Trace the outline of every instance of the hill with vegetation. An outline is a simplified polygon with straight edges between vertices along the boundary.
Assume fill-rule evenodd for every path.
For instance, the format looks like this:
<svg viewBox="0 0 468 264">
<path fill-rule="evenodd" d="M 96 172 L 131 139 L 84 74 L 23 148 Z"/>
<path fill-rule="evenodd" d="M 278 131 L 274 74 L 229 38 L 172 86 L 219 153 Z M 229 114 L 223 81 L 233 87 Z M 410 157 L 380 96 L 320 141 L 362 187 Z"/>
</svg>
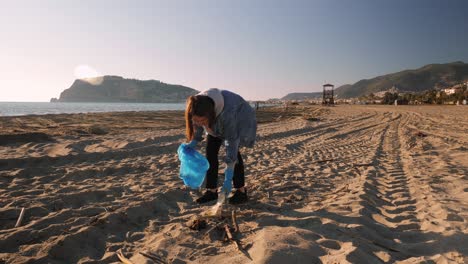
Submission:
<svg viewBox="0 0 468 264">
<path fill-rule="evenodd" d="M 71 87 L 63 91 L 58 99 L 52 98 L 51 102 L 123 102 L 146 103 L 184 103 L 187 97 L 199 93 L 194 89 L 180 85 L 167 84 L 156 80 L 144 80 L 128 79 L 118 76 L 103 76 L 86 79 L 79 79 L 75 80 Z"/>
<path fill-rule="evenodd" d="M 337 88 L 335 92 L 338 98 L 351 98 L 369 95 L 387 91 L 393 88 L 397 88 L 401 92 L 422 92 L 430 90 L 438 90 L 446 88 L 468 81 L 468 64 L 459 61 L 457 62 L 442 64 L 430 64 L 418 69 L 410 70 L 406 70 L 399 72 L 376 77 L 371 79 L 367 79 L 361 80 L 351 85 L 344 85 Z"/>
</svg>

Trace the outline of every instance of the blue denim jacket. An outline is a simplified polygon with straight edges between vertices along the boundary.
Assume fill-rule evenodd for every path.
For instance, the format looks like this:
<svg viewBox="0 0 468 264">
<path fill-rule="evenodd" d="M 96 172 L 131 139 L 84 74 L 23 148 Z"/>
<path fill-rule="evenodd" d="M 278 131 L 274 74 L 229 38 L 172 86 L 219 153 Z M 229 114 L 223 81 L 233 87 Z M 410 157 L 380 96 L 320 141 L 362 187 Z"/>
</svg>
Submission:
<svg viewBox="0 0 468 264">
<path fill-rule="evenodd" d="M 232 92 L 225 90 L 221 90 L 221 93 L 224 99 L 224 107 L 220 114 L 216 118 L 213 130 L 215 136 L 223 139 L 226 149 L 226 153 L 225 162 L 229 165 L 234 164 L 237 160 L 238 149 L 240 146 L 253 147 L 256 139 L 256 135 L 257 125 L 255 111 L 242 97 Z M 204 128 L 198 127 L 195 132 L 194 139 L 198 141 L 203 141 Z"/>
</svg>

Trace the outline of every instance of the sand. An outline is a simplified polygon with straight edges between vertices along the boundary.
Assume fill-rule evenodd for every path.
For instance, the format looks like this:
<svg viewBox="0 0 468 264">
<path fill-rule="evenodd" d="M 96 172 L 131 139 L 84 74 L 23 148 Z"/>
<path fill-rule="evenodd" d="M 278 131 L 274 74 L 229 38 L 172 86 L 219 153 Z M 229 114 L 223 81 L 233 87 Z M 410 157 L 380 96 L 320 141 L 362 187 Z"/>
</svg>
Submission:
<svg viewBox="0 0 468 264">
<path fill-rule="evenodd" d="M 177 148 L 184 140 L 183 113 L 179 111 L 126 113 L 72 114 L 14 117 L 0 117 L 0 263 L 119 263 L 118 250 L 133 263 L 383 263 L 468 263 L 468 107 L 458 106 L 295 106 L 287 109 L 263 109 L 258 112 L 258 141 L 254 149 L 243 149 L 250 200 L 246 205 L 228 206 L 225 210 L 236 210 L 240 232 L 235 235 L 243 250 L 238 250 L 235 243 L 222 241 L 222 231 L 208 229 L 216 226 L 217 220 L 208 220 L 207 228 L 197 231 L 187 227 L 188 222 L 214 204 L 199 206 L 194 201 L 201 192 L 185 188 L 178 176 L 179 163 L 176 153 Z M 26 209 L 20 227 L 15 227 L 22 207 Z"/>
</svg>

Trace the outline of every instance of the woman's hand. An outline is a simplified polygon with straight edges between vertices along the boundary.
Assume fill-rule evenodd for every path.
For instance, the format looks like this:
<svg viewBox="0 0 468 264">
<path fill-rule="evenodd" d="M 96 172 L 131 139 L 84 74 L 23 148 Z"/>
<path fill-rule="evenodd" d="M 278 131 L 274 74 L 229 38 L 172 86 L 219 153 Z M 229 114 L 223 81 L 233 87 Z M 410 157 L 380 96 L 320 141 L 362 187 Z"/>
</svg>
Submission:
<svg viewBox="0 0 468 264">
<path fill-rule="evenodd" d="M 187 144 L 186 145 L 187 147 L 194 148 L 197 146 L 198 142 L 197 140 L 193 140 L 191 141 Z"/>
</svg>

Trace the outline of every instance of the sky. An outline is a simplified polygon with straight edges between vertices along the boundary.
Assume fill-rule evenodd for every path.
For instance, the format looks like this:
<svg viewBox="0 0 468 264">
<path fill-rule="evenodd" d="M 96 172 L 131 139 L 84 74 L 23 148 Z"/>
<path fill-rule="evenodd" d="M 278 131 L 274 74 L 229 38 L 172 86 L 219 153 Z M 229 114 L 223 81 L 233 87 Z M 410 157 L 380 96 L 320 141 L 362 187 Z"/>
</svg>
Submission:
<svg viewBox="0 0 468 264">
<path fill-rule="evenodd" d="M 318 92 L 324 83 L 333 83 L 336 87 L 385 74 L 422 67 L 427 64 L 460 61 L 468 62 L 468 1 L 462 0 L 381 0 L 309 0 L 305 1 L 295 0 L 241 0 L 231 1 L 217 0 L 155 1 L 83 0 L 79 1 L 49 0 L 33 1 L 2 1 L 0 11 L 0 101 L 48 101 L 70 87 L 76 78 L 98 75 L 116 75 L 144 80 L 154 79 L 167 83 L 184 85 L 199 90 L 214 88 L 231 90 L 250 100 L 262 100 L 282 97 L 291 92 Z"/>
</svg>

